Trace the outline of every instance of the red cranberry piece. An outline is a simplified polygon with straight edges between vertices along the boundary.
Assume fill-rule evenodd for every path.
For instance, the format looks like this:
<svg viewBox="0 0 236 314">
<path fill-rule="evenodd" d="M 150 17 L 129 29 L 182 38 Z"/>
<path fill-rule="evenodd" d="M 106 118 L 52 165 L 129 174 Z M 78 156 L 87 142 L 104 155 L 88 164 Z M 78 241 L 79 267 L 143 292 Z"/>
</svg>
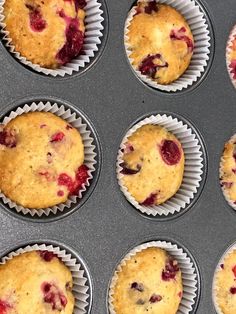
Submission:
<svg viewBox="0 0 236 314">
<path fill-rule="evenodd" d="M 62 132 L 58 132 L 56 133 L 51 136 L 51 140 L 50 141 L 51 143 L 55 142 L 59 142 L 62 141 L 65 136 L 66 135 Z"/>
<path fill-rule="evenodd" d="M 235 175 L 236 173 L 236 169 L 232 169 L 232 171 Z"/>
<path fill-rule="evenodd" d="M 186 44 L 188 48 L 189 52 L 192 52 L 194 47 L 193 41 L 187 36 L 185 35 L 186 31 L 186 28 L 184 27 L 182 27 L 178 30 L 175 29 L 171 30 L 170 34 L 170 38 L 173 40 L 181 40 L 185 41 Z"/>
<path fill-rule="evenodd" d="M 26 5 L 26 6 L 29 10 L 30 25 L 31 29 L 35 32 L 41 32 L 46 28 L 47 24 L 45 20 L 43 18 L 41 13 L 38 8 L 34 8 L 34 7 L 30 5 Z"/>
<path fill-rule="evenodd" d="M 121 173 L 125 175 L 133 175 L 138 173 L 141 169 L 141 165 L 138 164 L 137 167 L 137 169 L 133 169 L 129 168 L 127 164 L 124 162 L 119 165 L 122 167 Z"/>
<path fill-rule="evenodd" d="M 39 251 L 40 257 L 46 261 L 47 262 L 49 262 L 54 258 L 58 256 L 56 255 L 52 252 L 44 250 L 45 251 Z"/>
<path fill-rule="evenodd" d="M 233 274 L 234 272 L 234 276 L 236 279 L 236 264 L 232 269 Z"/>
<path fill-rule="evenodd" d="M 145 13 L 150 14 L 152 14 L 152 12 L 157 12 L 158 10 L 158 6 L 156 2 L 157 1 L 150 1 L 145 7 Z"/>
<path fill-rule="evenodd" d="M 124 154 L 128 154 L 134 151 L 134 147 L 129 143 L 125 143 L 125 147 L 126 148 L 122 149 L 122 151 Z"/>
<path fill-rule="evenodd" d="M 57 192 L 58 197 L 59 196 L 60 197 L 64 196 L 64 191 L 60 190 Z"/>
<path fill-rule="evenodd" d="M 151 76 L 149 77 L 155 78 L 155 75 L 158 69 L 164 67 L 168 67 L 168 63 L 166 62 L 162 65 L 158 65 L 153 62 L 156 59 L 161 59 L 161 55 L 160 54 L 150 55 L 150 54 L 145 58 L 143 59 L 139 67 L 139 72 L 140 70 L 143 75 Z"/>
<path fill-rule="evenodd" d="M 150 297 L 149 301 L 150 303 L 154 303 L 159 302 L 162 300 L 162 296 L 155 294 L 154 294 Z"/>
<path fill-rule="evenodd" d="M 7 314 L 7 311 L 13 307 L 7 302 L 2 300 L 0 300 L 0 301 L 0 314 Z"/>
<path fill-rule="evenodd" d="M 231 295 L 232 294 L 236 294 L 236 287 L 231 287 L 230 290 Z"/>
<path fill-rule="evenodd" d="M 58 288 L 55 284 L 44 282 L 41 287 L 42 291 L 44 295 L 44 302 L 51 304 L 52 309 L 55 310 L 62 311 L 65 307 L 67 303 L 67 299 L 64 295 Z"/>
<path fill-rule="evenodd" d="M 131 289 L 138 290 L 136 291 L 143 292 L 144 291 L 144 287 L 142 283 L 133 282 L 131 285 Z"/>
<path fill-rule="evenodd" d="M 139 7 L 136 8 L 136 14 L 135 12 L 134 16 L 139 14 L 142 13 L 142 9 Z"/>
<path fill-rule="evenodd" d="M 72 126 L 68 124 L 66 127 L 67 130 L 72 129 L 74 128 Z"/>
<path fill-rule="evenodd" d="M 61 185 L 66 186 L 69 191 L 71 191 L 73 188 L 73 181 L 71 177 L 65 173 L 61 173 L 58 178 L 58 185 Z"/>
<path fill-rule="evenodd" d="M 13 148 L 16 147 L 16 143 L 17 144 L 15 132 L 10 130 L 4 130 L 0 132 L 0 145 L 3 145 L 9 148 Z"/>
<path fill-rule="evenodd" d="M 78 9 L 84 9 L 84 7 L 85 7 L 87 3 L 86 4 L 86 0 L 74 0 L 75 2 L 75 7 L 78 12 Z"/>
<path fill-rule="evenodd" d="M 157 195 L 157 193 L 153 193 L 140 204 L 146 206 L 151 206 L 155 204 Z"/>
<path fill-rule="evenodd" d="M 56 57 L 61 64 L 65 64 L 69 62 L 71 60 L 78 55 L 83 45 L 84 39 L 84 35 L 79 29 L 78 21 L 76 17 L 74 19 L 63 16 L 61 12 L 59 12 L 59 15 L 64 18 L 65 18 L 67 22 L 69 20 L 66 30 L 66 41 L 64 45 L 59 51 L 56 56 Z"/>
<path fill-rule="evenodd" d="M 89 170 L 87 166 L 85 165 L 81 165 L 78 169 L 76 173 L 76 177 L 73 188 L 71 191 L 71 194 L 76 195 L 78 194 L 80 189 L 81 189 L 83 184 L 85 184 L 89 176 L 88 171 Z"/>
<path fill-rule="evenodd" d="M 175 165 L 180 162 L 181 156 L 181 152 L 178 146 L 174 141 L 170 140 L 164 140 L 160 148 L 160 151 L 162 158 L 166 164 L 171 165 Z"/>
<path fill-rule="evenodd" d="M 221 269 L 224 269 L 224 264 L 222 264 L 220 265 Z"/>
<path fill-rule="evenodd" d="M 170 279 L 175 279 L 176 274 L 179 270 L 179 267 L 176 261 L 172 260 L 169 260 L 165 266 L 165 270 L 162 271 L 162 280 L 167 281 L 172 280 Z"/>
<path fill-rule="evenodd" d="M 233 75 L 233 78 L 236 79 L 236 59 L 235 59 L 233 60 L 232 60 L 229 66 L 231 70 L 230 69 L 230 73 L 234 74 Z"/>
<path fill-rule="evenodd" d="M 232 187 L 233 183 L 234 182 L 227 182 L 223 181 L 222 183 L 221 181 L 221 186 L 226 188 L 229 189 Z"/>
<path fill-rule="evenodd" d="M 181 299 L 183 294 L 181 290 L 178 294 L 178 295 Z"/>
</svg>

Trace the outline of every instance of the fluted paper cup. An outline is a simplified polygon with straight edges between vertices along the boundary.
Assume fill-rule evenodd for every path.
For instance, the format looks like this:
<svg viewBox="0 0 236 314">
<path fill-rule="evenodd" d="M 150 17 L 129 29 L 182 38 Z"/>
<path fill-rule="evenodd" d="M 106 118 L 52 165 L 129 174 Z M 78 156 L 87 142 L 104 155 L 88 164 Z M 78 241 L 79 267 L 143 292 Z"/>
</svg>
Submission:
<svg viewBox="0 0 236 314">
<path fill-rule="evenodd" d="M 233 45 L 233 41 L 236 41 L 236 24 L 231 31 L 229 37 L 228 42 L 227 40 L 226 51 L 226 64 L 228 72 L 229 75 L 232 83 L 235 88 L 236 88 L 236 77 L 234 73 L 235 72 L 236 74 L 236 56 L 235 59 L 235 63 L 234 67 L 231 63 L 232 62 L 231 57 L 231 56 Z M 235 50 L 236 52 L 236 49 Z"/>
</svg>

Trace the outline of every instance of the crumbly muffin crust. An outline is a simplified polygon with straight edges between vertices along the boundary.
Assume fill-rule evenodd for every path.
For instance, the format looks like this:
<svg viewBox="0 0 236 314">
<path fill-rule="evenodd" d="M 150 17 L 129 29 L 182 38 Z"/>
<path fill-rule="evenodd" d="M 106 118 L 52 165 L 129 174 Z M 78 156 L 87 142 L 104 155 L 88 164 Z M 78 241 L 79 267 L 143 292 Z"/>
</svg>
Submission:
<svg viewBox="0 0 236 314">
<path fill-rule="evenodd" d="M 81 136 L 78 131 L 61 118 L 49 112 L 32 112 L 20 115 L 10 121 L 6 126 L 2 126 L 0 132 L 0 189 L 4 195 L 19 205 L 29 208 L 33 208 L 37 209 L 50 207 L 65 202 L 71 194 L 77 195 L 82 186 L 86 181 L 88 177 L 88 169 L 86 165 L 83 165 L 84 159 L 84 148 Z"/>
<path fill-rule="evenodd" d="M 179 78 L 186 70 L 190 63 L 193 52 L 194 44 L 193 36 L 189 26 L 182 15 L 172 7 L 167 5 L 157 3 L 154 1 L 149 2 L 139 2 L 136 8 L 136 13 L 132 19 L 129 27 L 128 28 L 128 43 L 129 47 L 132 52 L 130 56 L 132 60 L 132 65 L 143 74 L 153 79 L 160 84 L 169 84 Z"/>
<path fill-rule="evenodd" d="M 182 298 L 183 289 L 181 272 L 177 262 L 162 249 L 153 247 L 142 250 L 129 259 L 122 265 L 117 273 L 118 278 L 115 283 L 113 294 L 113 302 L 112 302 L 116 314 L 126 314 L 135 313 L 139 314 L 146 313 L 154 314 L 158 313 L 165 314 L 175 314 L 177 311 Z"/>
<path fill-rule="evenodd" d="M 128 189 L 128 191 L 135 199 L 139 204 L 148 206 L 161 204 L 174 195 L 178 190 L 182 182 L 184 170 L 184 153 L 181 144 L 175 136 L 164 128 L 160 126 L 148 124 L 141 127 L 131 135 L 126 143 L 123 158 L 122 168 L 121 172 L 123 175 L 121 179 L 122 184 Z"/>
</svg>

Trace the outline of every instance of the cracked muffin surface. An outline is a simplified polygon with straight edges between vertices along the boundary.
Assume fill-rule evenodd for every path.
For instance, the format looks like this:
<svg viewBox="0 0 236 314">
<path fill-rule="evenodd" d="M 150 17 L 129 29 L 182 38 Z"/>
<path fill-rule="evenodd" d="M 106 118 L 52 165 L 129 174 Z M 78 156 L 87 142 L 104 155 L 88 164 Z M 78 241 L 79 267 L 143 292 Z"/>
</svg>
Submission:
<svg viewBox="0 0 236 314">
<path fill-rule="evenodd" d="M 49 112 L 31 112 L 20 115 L 13 119 L 0 129 L 0 189 L 3 194 L 18 205 L 21 205 L 28 208 L 33 208 L 37 209 L 50 207 L 65 202 L 70 195 L 77 195 L 88 179 L 88 169 L 84 162 L 84 148 L 81 136 L 78 130 L 59 117 Z"/>
<path fill-rule="evenodd" d="M 72 314 L 73 312 L 75 300 L 72 291 L 73 284 L 72 275 L 70 271 L 62 261 L 55 255 L 51 252 L 47 251 L 33 251 L 20 254 L 7 261 L 5 264 L 0 265 L 0 314 L 27 314 L 31 313 L 50 314 Z"/>
<path fill-rule="evenodd" d="M 123 185 L 139 204 L 146 206 L 158 205 L 163 203 L 174 195 L 178 190 L 183 180 L 184 166 L 184 153 L 181 144 L 175 136 L 175 135 L 169 132 L 163 127 L 156 125 L 148 124 L 139 128 L 130 136 L 125 144 L 125 148 L 123 152 L 123 158 L 121 174 L 122 174 L 121 181 Z"/>
<path fill-rule="evenodd" d="M 131 52 L 130 58 L 133 66 L 136 70 L 138 70 L 144 75 L 154 80 L 158 83 L 163 85 L 168 84 L 176 80 L 185 72 L 189 65 L 193 54 L 194 45 L 194 41 L 192 33 L 188 24 L 182 15 L 172 7 L 167 5 L 157 3 L 154 1 L 149 2 L 139 2 L 136 7 L 136 13 L 133 17 L 128 28 L 127 43 Z"/>
<path fill-rule="evenodd" d="M 12 40 L 11 44 L 15 47 L 15 51 L 28 60 L 43 67 L 52 69 L 57 68 L 69 62 L 79 54 L 83 45 L 85 28 L 84 23 L 85 13 L 84 8 L 87 2 L 80 0 L 73 0 L 69 1 L 59 0 L 6 0 L 4 4 L 4 9 L 3 13 L 5 17 L 3 22 L 6 24 L 6 29 L 9 33 L 8 37 Z"/>
<path fill-rule="evenodd" d="M 119 267 L 112 296 L 114 309 L 116 314 L 126 314 L 135 313 L 139 314 L 146 313 L 154 314 L 158 313 L 167 314 L 175 314 L 177 311 L 182 298 L 183 291 L 181 271 L 176 260 L 173 259 L 165 250 L 155 247 L 150 247 L 135 254 Z"/>
</svg>

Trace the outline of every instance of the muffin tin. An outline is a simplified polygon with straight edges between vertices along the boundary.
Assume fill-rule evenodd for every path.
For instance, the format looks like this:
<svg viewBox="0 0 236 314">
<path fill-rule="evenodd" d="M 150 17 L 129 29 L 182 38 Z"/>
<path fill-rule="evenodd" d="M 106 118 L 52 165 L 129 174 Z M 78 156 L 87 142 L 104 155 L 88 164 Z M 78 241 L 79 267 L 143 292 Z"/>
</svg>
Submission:
<svg viewBox="0 0 236 314">
<path fill-rule="evenodd" d="M 0 204 L 1 233 L 0 254 L 2 256 L 20 246 L 30 243 L 46 243 L 52 241 L 62 243 L 67 248 L 74 247 L 74 252 L 85 260 L 91 282 L 92 309 L 87 308 L 87 313 L 95 314 L 108 313 L 107 291 L 114 269 L 126 252 L 139 244 L 150 241 L 167 240 L 173 243 L 177 243 L 191 253 L 198 266 L 200 279 L 199 304 L 194 308 L 193 313 L 216 313 L 212 299 L 212 282 L 216 266 L 228 245 L 236 241 L 235 230 L 236 213 L 225 201 L 219 182 L 219 164 L 224 144 L 236 130 L 234 120 L 236 109 L 234 102 L 235 90 L 231 83 L 226 69 L 225 52 L 228 36 L 236 20 L 235 10 L 236 3 L 232 0 L 224 1 L 204 0 L 198 1 L 206 11 L 212 26 L 211 35 L 213 49 L 208 68 L 200 80 L 191 87 L 176 93 L 165 93 L 155 90 L 140 82 L 133 73 L 127 60 L 124 47 L 124 26 L 127 15 L 133 4 L 133 0 L 119 2 L 115 1 L 102 2 L 104 10 L 104 37 L 95 58 L 81 72 L 62 78 L 49 77 L 30 70 L 13 58 L 1 42 L 0 49 L 0 65 L 1 87 L 0 113 L 1 117 L 11 110 L 24 103 L 43 100 L 55 101 L 66 106 L 71 106 L 80 113 L 92 130 L 98 147 L 99 162 L 101 169 L 99 178 L 99 166 L 97 172 L 97 179 L 93 180 L 90 193 L 85 195 L 79 208 L 74 208 L 71 212 L 57 220 L 53 217 L 38 219 L 20 217 Z M 116 175 L 116 160 L 119 147 L 126 130 L 139 118 L 153 113 L 168 112 L 184 117 L 195 126 L 206 149 L 206 156 L 204 165 L 207 176 L 206 184 L 202 179 L 202 192 L 194 197 L 191 209 L 178 216 L 174 216 L 167 220 L 153 219 L 145 219 L 126 199 L 120 191 Z"/>
</svg>

